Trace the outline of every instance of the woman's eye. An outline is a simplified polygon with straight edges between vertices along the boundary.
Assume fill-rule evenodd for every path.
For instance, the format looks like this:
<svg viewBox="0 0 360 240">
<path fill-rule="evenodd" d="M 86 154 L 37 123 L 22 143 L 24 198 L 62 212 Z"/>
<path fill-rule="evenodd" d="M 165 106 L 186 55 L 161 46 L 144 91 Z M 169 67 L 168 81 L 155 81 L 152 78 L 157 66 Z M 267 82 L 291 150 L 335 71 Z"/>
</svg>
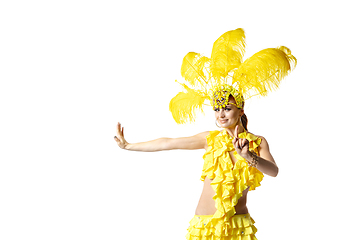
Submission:
<svg viewBox="0 0 360 240">
<path fill-rule="evenodd" d="M 219 110 L 218 108 L 213 111 L 217 112 L 219 111 Z"/>
<path fill-rule="evenodd" d="M 225 108 L 226 111 L 230 111 L 232 109 L 228 108 Z"/>
</svg>

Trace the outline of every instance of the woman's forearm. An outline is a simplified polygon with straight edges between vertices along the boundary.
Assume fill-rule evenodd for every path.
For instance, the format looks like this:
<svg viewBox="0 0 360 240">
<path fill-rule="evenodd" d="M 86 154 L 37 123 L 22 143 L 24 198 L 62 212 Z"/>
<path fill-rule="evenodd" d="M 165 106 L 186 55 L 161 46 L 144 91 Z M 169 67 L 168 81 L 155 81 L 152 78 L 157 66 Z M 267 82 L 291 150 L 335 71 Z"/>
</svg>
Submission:
<svg viewBox="0 0 360 240">
<path fill-rule="evenodd" d="M 257 162 L 256 167 L 257 169 L 263 173 L 273 177 L 276 177 L 278 173 L 278 168 L 276 164 L 263 158 L 262 158 L 254 153 L 255 152 L 250 152 L 249 157 L 248 159 L 247 157 L 248 162 L 255 163 L 253 162 Z"/>
<path fill-rule="evenodd" d="M 167 150 L 183 149 L 185 150 L 206 149 L 207 145 L 206 137 L 208 134 L 208 132 L 204 132 L 190 137 L 170 138 L 161 138 L 146 142 L 134 143 L 128 143 L 125 147 L 125 149 L 133 151 L 138 151 L 151 152 Z"/>
<path fill-rule="evenodd" d="M 166 150 L 171 150 L 167 148 L 167 142 L 171 139 L 169 138 L 160 138 L 150 141 L 146 142 L 134 143 L 128 143 L 125 147 L 126 150 L 135 151 L 152 152 Z"/>
<path fill-rule="evenodd" d="M 258 156 L 258 162 L 257 169 L 266 174 L 270 176 L 275 177 L 277 176 L 278 172 L 279 171 L 277 166 L 273 163 Z"/>
</svg>

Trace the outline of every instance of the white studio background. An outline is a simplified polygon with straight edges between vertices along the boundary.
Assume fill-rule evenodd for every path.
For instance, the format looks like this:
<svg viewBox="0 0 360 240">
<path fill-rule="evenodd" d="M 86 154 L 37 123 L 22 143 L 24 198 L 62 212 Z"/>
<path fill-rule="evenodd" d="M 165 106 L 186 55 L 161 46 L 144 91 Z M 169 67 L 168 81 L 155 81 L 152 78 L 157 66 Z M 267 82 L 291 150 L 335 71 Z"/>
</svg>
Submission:
<svg viewBox="0 0 360 240">
<path fill-rule="evenodd" d="M 0 239 L 8 240 L 19 239 L 135 239 L 184 240 L 189 221 L 193 216 L 202 188 L 200 179 L 203 151 L 179 151 L 152 153 L 127 152 L 119 149 L 113 139 L 116 123 L 121 122 L 125 128 L 126 139 L 130 142 L 145 141 L 161 137 L 179 137 L 193 135 L 203 131 L 216 129 L 211 108 L 195 124 L 180 126 L 174 122 L 168 109 L 168 103 L 181 89 L 174 79 L 181 80 L 180 71 L 182 59 L 190 50 L 210 56 L 213 42 L 224 32 L 242 27 L 247 35 L 247 57 L 265 48 L 286 45 L 298 59 L 298 66 L 281 85 L 279 90 L 266 97 L 248 100 L 245 107 L 251 132 L 266 137 L 280 169 L 279 177 L 273 178 L 266 176 L 260 188 L 248 195 L 248 206 L 259 230 L 257 237 L 264 240 L 299 239 L 336 239 L 356 236 L 356 216 L 360 213 L 357 172 L 359 156 L 356 152 L 359 116 L 357 112 L 359 77 L 358 70 L 359 40 L 357 3 L 353 1 L 187 1 L 14 1 L 0 2 L 0 98 L 1 102 L 0 147 Z"/>
</svg>

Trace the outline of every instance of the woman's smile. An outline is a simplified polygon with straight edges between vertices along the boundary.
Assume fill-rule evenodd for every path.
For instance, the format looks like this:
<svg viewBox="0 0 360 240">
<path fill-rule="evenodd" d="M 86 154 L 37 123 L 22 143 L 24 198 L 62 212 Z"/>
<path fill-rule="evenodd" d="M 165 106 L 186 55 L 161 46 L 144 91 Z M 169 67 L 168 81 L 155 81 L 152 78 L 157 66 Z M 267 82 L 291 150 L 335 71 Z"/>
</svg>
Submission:
<svg viewBox="0 0 360 240">
<path fill-rule="evenodd" d="M 219 123 L 223 124 L 227 122 L 229 120 L 227 119 L 222 119 L 218 120 L 219 122 Z"/>
</svg>

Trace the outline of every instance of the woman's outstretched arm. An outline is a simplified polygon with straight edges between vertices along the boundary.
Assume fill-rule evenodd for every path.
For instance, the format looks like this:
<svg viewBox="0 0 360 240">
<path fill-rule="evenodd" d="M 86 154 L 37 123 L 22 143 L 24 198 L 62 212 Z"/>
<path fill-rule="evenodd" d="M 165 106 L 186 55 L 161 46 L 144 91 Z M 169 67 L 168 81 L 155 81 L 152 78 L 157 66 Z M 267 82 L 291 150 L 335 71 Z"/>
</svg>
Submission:
<svg viewBox="0 0 360 240">
<path fill-rule="evenodd" d="M 117 135 L 114 138 L 120 148 L 133 151 L 138 151 L 151 152 L 167 150 L 184 149 L 188 150 L 201 149 L 207 149 L 207 144 L 206 137 L 210 132 L 204 132 L 190 137 L 174 138 L 161 138 L 154 140 L 146 142 L 134 143 L 129 143 L 125 140 L 124 135 L 124 129 L 119 122 L 116 128 Z"/>
</svg>

